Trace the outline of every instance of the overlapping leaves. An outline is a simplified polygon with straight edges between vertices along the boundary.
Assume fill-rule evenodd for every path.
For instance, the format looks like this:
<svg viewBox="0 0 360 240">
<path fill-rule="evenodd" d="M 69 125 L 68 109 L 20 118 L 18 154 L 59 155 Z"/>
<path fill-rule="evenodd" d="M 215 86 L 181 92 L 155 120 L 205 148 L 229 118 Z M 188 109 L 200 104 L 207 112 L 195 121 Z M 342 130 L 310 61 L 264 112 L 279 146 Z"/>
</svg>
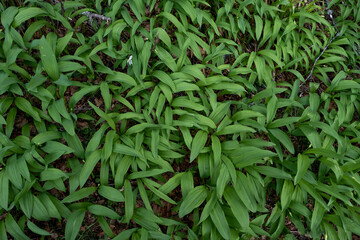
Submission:
<svg viewBox="0 0 360 240">
<path fill-rule="evenodd" d="M 358 69 L 360 44 L 356 34 L 359 29 L 359 8 L 333 0 L 326 6 L 316 2 L 299 7 L 285 1 L 157 1 L 153 0 L 65 1 L 42 2 L 30 0 L 19 6 L 13 1 L 1 2 L 0 97 L 0 216 L 0 238 L 27 239 L 31 236 L 46 236 L 52 234 L 42 224 L 52 219 L 67 220 L 62 235 L 67 239 L 77 239 L 85 218 L 90 214 L 100 226 L 105 235 L 113 239 L 197 239 L 201 238 L 238 239 L 266 236 L 276 239 L 280 236 L 290 237 L 286 219 L 290 219 L 299 233 L 319 240 L 323 234 L 332 239 L 352 239 L 352 234 L 359 235 L 359 140 L 359 73 Z M 158 211 L 158 207 L 167 207 L 168 214 Z M 89 19 L 85 11 L 98 14 Z M 328 9 L 333 9 L 334 23 L 330 17 Z M 125 231 L 110 228 L 114 223 Z M 328 44 L 337 33 L 337 39 Z"/>
</svg>

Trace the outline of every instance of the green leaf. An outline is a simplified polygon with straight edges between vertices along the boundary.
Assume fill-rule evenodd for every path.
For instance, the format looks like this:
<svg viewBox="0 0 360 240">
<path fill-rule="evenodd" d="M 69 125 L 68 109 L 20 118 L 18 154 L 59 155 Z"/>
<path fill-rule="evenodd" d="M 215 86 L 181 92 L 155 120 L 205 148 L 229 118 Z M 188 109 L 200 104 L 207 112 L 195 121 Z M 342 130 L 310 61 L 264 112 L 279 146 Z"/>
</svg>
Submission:
<svg viewBox="0 0 360 240">
<path fill-rule="evenodd" d="M 256 15 L 253 17 L 255 18 L 256 32 L 256 39 L 259 40 L 262 32 L 263 26 L 263 21 L 260 16 Z"/>
<path fill-rule="evenodd" d="M 5 171 L 1 171 L 0 174 L 0 187 L 1 191 L 0 200 L 0 207 L 6 210 L 7 208 L 8 210 L 9 192 L 9 180 Z"/>
<path fill-rule="evenodd" d="M 110 93 L 109 86 L 107 82 L 103 81 L 102 83 L 101 81 L 100 88 L 101 94 L 103 98 L 105 106 L 105 111 L 107 111 L 109 110 L 111 106 L 111 102 L 112 98 Z"/>
<path fill-rule="evenodd" d="M 201 217 L 199 223 L 200 223 L 206 220 L 210 215 L 210 214 L 214 207 L 217 202 L 216 193 L 216 191 L 212 191 L 210 199 L 206 204 L 201 214 Z"/>
<path fill-rule="evenodd" d="M 5 230 L 5 225 L 4 221 L 0 221 L 0 239 L 7 240 L 8 240 L 7 235 L 6 228 Z"/>
<path fill-rule="evenodd" d="M 285 179 L 292 180 L 292 178 L 290 174 L 280 169 L 268 166 L 254 166 L 253 169 L 264 175 L 266 175 L 270 177 L 275 178 Z"/>
<path fill-rule="evenodd" d="M 233 161 L 235 165 L 236 166 L 240 168 L 252 165 L 256 163 L 261 163 L 263 162 L 263 158 L 269 157 L 276 156 L 276 153 L 270 152 L 272 151 L 265 150 L 255 147 L 249 147 L 245 146 L 234 150 L 230 153 L 230 157 Z"/>
<path fill-rule="evenodd" d="M 203 203 L 207 196 L 207 191 L 205 187 L 206 186 L 197 186 L 189 192 L 189 193 L 184 200 L 180 206 L 179 211 L 179 217 L 181 218 L 190 213 L 194 209 L 198 207 Z"/>
<path fill-rule="evenodd" d="M 59 169 L 55 168 L 49 168 L 41 172 L 40 177 L 40 181 L 44 181 L 53 180 L 59 179 L 63 177 L 67 178 L 67 176 L 64 172 Z"/>
<path fill-rule="evenodd" d="M 191 162 L 196 158 L 204 147 L 207 141 L 208 133 L 202 130 L 199 130 L 196 134 L 192 142 L 192 146 L 191 150 L 190 161 Z"/>
<path fill-rule="evenodd" d="M 45 236 L 47 236 L 52 235 L 50 233 L 45 230 L 41 228 L 40 228 L 36 225 L 30 221 L 28 219 L 27 224 L 28 228 L 33 232 L 40 235 Z"/>
<path fill-rule="evenodd" d="M 217 202 L 214 207 L 214 208 L 210 214 L 210 216 L 216 228 L 224 239 L 230 239 L 230 229 L 226 218 L 224 212 L 221 207 L 219 203 Z"/>
<path fill-rule="evenodd" d="M 63 118 L 62 121 L 62 125 L 66 131 L 70 136 L 74 136 L 75 134 L 75 128 L 74 124 L 72 120 Z"/>
<path fill-rule="evenodd" d="M 114 152 L 126 155 L 131 156 L 142 158 L 144 158 L 143 157 L 140 152 L 136 151 L 136 150 L 125 145 L 119 143 L 115 143 L 113 150 Z"/>
<path fill-rule="evenodd" d="M 233 188 L 229 187 L 227 187 L 224 192 L 224 196 L 230 207 L 235 217 L 241 226 L 241 227 L 245 229 L 248 228 L 250 223 L 249 218 L 249 213 L 247 208 L 246 207 L 242 202 L 238 196 Z"/>
<path fill-rule="evenodd" d="M 275 116 L 277 108 L 277 102 L 278 100 L 276 96 L 275 95 L 273 96 L 272 97 L 267 104 L 267 123 L 270 123 L 273 119 Z"/>
<path fill-rule="evenodd" d="M 95 204 L 93 204 L 87 208 L 88 211 L 93 214 L 99 216 L 105 216 L 111 219 L 119 219 L 120 217 L 120 215 L 114 211 L 107 207 L 101 205 Z"/>
<path fill-rule="evenodd" d="M 27 237 L 21 229 L 10 213 L 9 212 L 6 216 L 5 221 L 6 229 L 10 235 L 14 237 L 16 239 L 25 240 L 29 240 L 31 239 Z"/>
<path fill-rule="evenodd" d="M 157 16 L 162 17 L 163 17 L 172 22 L 175 26 L 176 28 L 177 26 L 178 30 L 185 33 L 186 31 L 184 27 L 176 17 L 170 13 L 166 12 L 162 12 Z"/>
<path fill-rule="evenodd" d="M 114 139 L 116 135 L 116 131 L 112 130 L 106 134 L 105 141 L 101 155 L 102 160 L 106 160 L 109 159 L 109 158 L 113 152 Z"/>
<path fill-rule="evenodd" d="M 67 32 L 65 36 L 59 39 L 58 40 L 56 46 L 56 51 L 55 49 L 56 56 L 59 56 L 64 50 L 68 44 L 72 37 L 74 33 L 75 32 L 68 31 L 70 32 Z"/>
<path fill-rule="evenodd" d="M 47 12 L 39 8 L 35 7 L 30 7 L 26 8 L 21 8 L 19 12 L 14 19 L 13 26 L 16 27 L 20 26 L 21 24 L 29 19 L 39 15 L 46 14 Z"/>
<path fill-rule="evenodd" d="M 255 129 L 239 124 L 233 124 L 235 125 L 230 125 L 223 128 L 219 131 L 216 132 L 216 135 L 221 135 L 234 134 L 246 132 L 251 132 L 253 133 L 257 131 Z"/>
<path fill-rule="evenodd" d="M 168 171 L 165 169 L 151 169 L 153 170 L 143 171 L 135 172 L 128 175 L 128 179 L 134 179 L 150 177 L 154 177 Z"/>
<path fill-rule="evenodd" d="M 130 238 L 132 234 L 138 230 L 138 228 L 131 228 L 133 229 L 128 229 L 124 231 L 123 231 L 114 238 L 111 240 L 125 240 Z"/>
<path fill-rule="evenodd" d="M 282 131 L 279 129 L 269 129 L 270 133 L 278 140 L 283 144 L 285 148 L 287 148 L 290 153 L 294 154 L 295 152 L 295 150 L 293 144 L 287 134 Z"/>
<path fill-rule="evenodd" d="M 34 137 L 33 137 L 31 141 L 37 145 L 42 145 L 42 144 L 52 140 L 58 139 L 62 137 L 61 133 L 56 131 L 48 131 L 40 133 L 39 134 Z"/>
<path fill-rule="evenodd" d="M 7 28 L 10 26 L 13 21 L 15 16 L 18 12 L 18 8 L 14 6 L 9 6 L 2 12 L 1 17 L 1 22 L 4 27 Z M 22 10 L 25 8 L 21 8 Z"/>
<path fill-rule="evenodd" d="M 70 109 L 73 110 L 77 102 L 78 102 L 86 95 L 93 92 L 97 91 L 99 88 L 99 86 L 87 86 L 78 91 L 74 94 L 72 96 L 70 99 L 69 104 Z"/>
<path fill-rule="evenodd" d="M 176 90 L 176 87 L 173 80 L 172 79 L 169 75 L 162 71 L 161 71 L 158 70 L 153 73 L 153 76 L 157 78 L 162 82 L 170 87 L 173 92 L 177 91 Z"/>
<path fill-rule="evenodd" d="M 126 179 L 124 183 L 125 202 L 125 220 L 123 220 L 127 223 L 129 223 L 129 222 L 132 217 L 134 213 L 134 200 L 133 196 L 132 187 L 129 180 Z"/>
<path fill-rule="evenodd" d="M 289 206 L 292 196 L 294 190 L 294 186 L 291 180 L 285 180 L 283 186 L 281 193 L 281 198 L 280 196 L 282 210 L 285 211 L 285 209 Z"/>
<path fill-rule="evenodd" d="M 79 177 L 80 184 L 80 188 L 83 187 L 86 182 L 87 181 L 95 166 L 98 162 L 100 159 L 101 155 L 99 150 L 97 150 L 95 151 L 87 157 L 84 165 L 81 170 Z"/>
<path fill-rule="evenodd" d="M 300 180 L 299 184 L 301 188 L 307 192 L 318 202 L 327 210 L 329 210 L 329 208 L 325 201 L 323 199 L 321 195 L 316 191 L 312 185 L 307 182 L 303 180 Z"/>
<path fill-rule="evenodd" d="M 64 203 L 69 203 L 77 201 L 87 197 L 91 194 L 96 191 L 96 187 L 86 187 L 88 188 L 83 188 L 79 190 L 72 193 L 65 198 L 60 202 Z"/>
<path fill-rule="evenodd" d="M 36 112 L 32 106 L 29 101 L 24 98 L 17 97 L 16 99 L 15 97 L 15 105 L 22 111 L 28 114 L 32 117 L 37 121 L 40 122 L 41 120 L 39 115 L 37 111 Z"/>
<path fill-rule="evenodd" d="M 95 110 L 96 114 L 100 116 L 102 118 L 106 120 L 109 125 L 112 129 L 116 130 L 116 128 L 115 124 L 113 120 L 109 115 L 105 113 L 99 108 L 93 104 L 90 101 L 88 102 L 91 107 Z"/>
<path fill-rule="evenodd" d="M 131 86 L 136 86 L 137 84 L 134 78 L 133 78 L 129 75 L 125 74 L 121 72 L 113 72 L 113 74 L 109 75 L 107 75 L 106 80 L 106 81 L 113 82 L 124 83 Z"/>
<path fill-rule="evenodd" d="M 97 216 L 97 219 L 100 226 L 106 235 L 107 235 L 111 238 L 113 238 L 115 236 L 113 232 L 105 218 L 101 216 Z"/>
<path fill-rule="evenodd" d="M 74 211 L 67 220 L 67 222 L 65 228 L 65 239 L 70 240 L 75 240 L 80 230 L 80 228 L 84 219 L 85 215 L 85 211 L 83 209 L 79 209 L 79 210 Z"/>
<path fill-rule="evenodd" d="M 230 179 L 230 175 L 228 170 L 225 164 L 222 164 L 221 167 L 219 175 L 216 182 L 216 190 L 218 198 L 218 199 L 222 199 L 222 196 L 226 186 L 229 183 Z"/>
<path fill-rule="evenodd" d="M 305 155 L 301 154 L 298 154 L 297 161 L 297 172 L 294 179 L 294 183 L 295 185 L 298 184 L 305 174 L 309 167 L 311 163 L 309 157 Z"/>
<path fill-rule="evenodd" d="M 176 4 L 179 4 L 184 11 L 186 15 L 187 14 L 188 14 L 193 22 L 195 21 L 197 15 L 195 9 L 190 2 L 186 0 L 187 1 L 177 1 Z"/>
<path fill-rule="evenodd" d="M 325 211 L 324 207 L 317 201 L 315 201 L 315 204 L 313 212 L 311 219 L 311 229 L 312 231 L 316 231 L 318 227 L 319 227 L 324 215 Z"/>
<path fill-rule="evenodd" d="M 218 137 L 213 135 L 211 137 L 212 145 L 212 149 L 214 156 L 214 160 L 215 166 L 219 166 L 219 165 L 221 161 L 221 151 L 222 153 L 221 147 L 221 143 Z"/>
<path fill-rule="evenodd" d="M 172 204 L 176 205 L 176 202 L 169 197 L 165 194 L 159 190 L 154 187 L 155 186 L 155 182 L 152 181 L 146 178 L 144 178 L 143 181 L 149 189 L 151 191 L 160 198 Z"/>
<path fill-rule="evenodd" d="M 43 65 L 45 70 L 48 74 L 53 80 L 57 80 L 59 77 L 59 70 L 55 54 L 48 39 L 47 39 L 43 36 L 40 40 L 40 46 L 39 44 L 41 61 Z"/>
<path fill-rule="evenodd" d="M 122 193 L 118 190 L 112 187 L 108 186 L 101 185 L 98 190 L 98 193 L 102 196 L 108 199 L 109 200 L 116 202 L 124 202 L 125 200 L 125 199 Z"/>
</svg>

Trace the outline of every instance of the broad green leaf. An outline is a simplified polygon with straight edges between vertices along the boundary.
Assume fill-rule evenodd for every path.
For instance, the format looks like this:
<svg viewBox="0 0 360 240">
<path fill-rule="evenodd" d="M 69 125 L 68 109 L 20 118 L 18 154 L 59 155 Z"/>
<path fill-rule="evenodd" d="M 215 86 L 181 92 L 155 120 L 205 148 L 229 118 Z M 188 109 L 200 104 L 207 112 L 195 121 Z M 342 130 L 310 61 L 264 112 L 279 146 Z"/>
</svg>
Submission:
<svg viewBox="0 0 360 240">
<path fill-rule="evenodd" d="M 57 180 L 55 179 L 64 178 L 62 177 L 67 178 L 67 176 L 64 172 L 59 169 L 55 168 L 49 168 L 41 172 L 40 177 L 40 181 Z"/>
<path fill-rule="evenodd" d="M 111 238 L 113 238 L 115 236 L 113 232 L 105 218 L 101 216 L 97 216 L 97 219 L 99 224 L 101 228 L 104 232 L 107 235 Z"/>
<path fill-rule="evenodd" d="M 160 70 L 153 72 L 153 76 L 160 80 L 162 82 L 167 85 L 171 88 L 171 90 L 175 92 L 176 87 L 173 80 L 172 79 L 169 75 L 162 71 L 158 71 Z"/>
<path fill-rule="evenodd" d="M 325 211 L 324 207 L 317 201 L 315 201 L 315 204 L 311 220 L 311 229 L 312 231 L 316 231 L 318 227 L 319 227 L 324 215 Z"/>
<path fill-rule="evenodd" d="M 1 171 L 0 174 L 0 187 L 1 191 L 0 200 L 0 207 L 6 210 L 8 208 L 9 196 L 9 180 L 5 171 Z"/>
<path fill-rule="evenodd" d="M 48 131 L 40 133 L 39 134 L 34 137 L 33 137 L 31 141 L 37 145 L 40 145 L 49 141 L 52 140 L 58 139 L 62 137 L 61 133 L 56 131 Z"/>
<path fill-rule="evenodd" d="M 280 169 L 274 167 L 266 166 L 255 166 L 252 168 L 256 170 L 260 173 L 264 175 L 266 175 L 273 178 L 278 178 L 292 180 L 292 178 L 290 174 Z"/>
<path fill-rule="evenodd" d="M 222 199 L 223 193 L 227 184 L 229 183 L 230 179 L 230 175 L 228 170 L 225 164 L 222 164 L 221 167 L 219 175 L 216 182 L 216 190 L 218 198 L 218 199 Z"/>
<path fill-rule="evenodd" d="M 127 222 L 128 223 L 132 217 L 134 213 L 134 200 L 133 196 L 132 187 L 129 180 L 126 179 L 124 183 L 125 202 L 125 222 Z"/>
<path fill-rule="evenodd" d="M 101 81 L 100 88 L 101 94 L 104 100 L 105 107 L 105 111 L 108 111 L 110 109 L 111 105 L 111 100 L 112 98 L 110 93 L 109 86 L 107 82 L 103 81 L 102 83 Z"/>
<path fill-rule="evenodd" d="M 273 96 L 272 97 L 267 104 L 267 123 L 270 123 L 273 119 L 275 116 L 277 108 L 277 104 L 278 100 L 276 96 L 275 95 Z"/>
<path fill-rule="evenodd" d="M 281 201 L 281 205 L 283 212 L 289 206 L 294 189 L 294 187 L 292 181 L 288 180 L 285 180 L 283 186 L 281 193 L 281 198 L 280 196 Z"/>
<path fill-rule="evenodd" d="M 49 39 L 47 39 L 43 36 L 40 40 L 40 46 L 39 44 L 41 60 L 45 70 L 48 74 L 53 80 L 57 80 L 59 77 L 59 70 L 55 54 L 49 42 Z"/>
<path fill-rule="evenodd" d="M 224 196 L 230 207 L 235 217 L 241 226 L 241 227 L 245 229 L 249 227 L 250 220 L 249 217 L 248 209 L 246 207 L 242 202 L 238 196 L 233 188 L 229 187 L 227 187 L 224 192 Z"/>
<path fill-rule="evenodd" d="M 64 203 L 69 203 L 77 201 L 87 197 L 91 194 L 96 191 L 96 187 L 85 187 L 87 188 L 82 188 L 79 190 L 72 193 L 65 198 L 60 202 Z"/>
<path fill-rule="evenodd" d="M 143 158 L 141 154 L 137 151 L 134 149 L 127 146 L 123 144 L 117 143 L 115 143 L 113 150 L 114 152 L 126 155 L 131 156 L 142 158 Z"/>
<path fill-rule="evenodd" d="M 39 8 L 35 7 L 30 7 L 26 8 L 21 8 L 21 9 L 14 19 L 13 26 L 16 27 L 20 26 L 21 24 L 29 19 L 39 15 L 46 14 L 47 12 Z"/>
<path fill-rule="evenodd" d="M 81 171 L 79 175 L 80 187 L 82 188 L 88 179 L 94 168 L 96 164 L 97 164 L 101 157 L 101 154 L 99 150 L 95 151 L 87 157 L 84 165 L 81 170 Z"/>
<path fill-rule="evenodd" d="M 266 150 L 261 149 L 256 147 L 249 147 L 245 146 L 234 150 L 230 153 L 230 159 L 232 159 L 235 165 L 236 166 L 240 168 L 252 165 L 256 163 L 262 163 L 264 158 L 269 157 L 276 156 L 276 153 Z"/>
<path fill-rule="evenodd" d="M 221 147 L 221 143 L 218 137 L 213 135 L 212 134 L 211 139 L 212 145 L 211 145 L 214 156 L 214 160 L 215 166 L 219 166 L 221 159 L 221 151 L 222 153 Z"/>
<path fill-rule="evenodd" d="M 129 239 L 133 233 L 137 231 L 139 229 L 137 228 L 131 228 L 133 229 L 128 229 L 123 231 L 120 233 L 114 238 L 111 240 L 120 240 Z"/>
<path fill-rule="evenodd" d="M 114 211 L 107 207 L 101 205 L 95 204 L 93 204 L 87 208 L 88 211 L 93 214 L 99 216 L 105 216 L 111 219 L 119 219 L 120 217 L 120 215 Z"/>
<path fill-rule="evenodd" d="M 305 155 L 301 154 L 298 154 L 297 161 L 297 172 L 294 179 L 294 183 L 295 185 L 298 184 L 305 174 L 309 167 L 311 163 L 309 157 Z"/>
<path fill-rule="evenodd" d="M 15 103 L 18 108 L 22 111 L 28 114 L 32 117 L 37 121 L 40 122 L 41 120 L 39 115 L 37 111 L 34 110 L 34 109 L 28 100 L 24 99 L 26 98 L 17 97 L 16 99 L 15 97 Z"/>
<path fill-rule="evenodd" d="M 179 210 L 179 214 L 180 218 L 181 218 L 193 211 L 193 209 L 197 208 L 198 207 L 203 203 L 207 196 L 207 191 L 205 187 L 203 186 L 198 186 L 191 190 L 180 206 Z"/>
<path fill-rule="evenodd" d="M 221 207 L 219 203 L 217 202 L 214 207 L 210 215 L 212 221 L 219 232 L 224 239 L 230 239 L 230 229 L 226 218 L 224 212 Z"/>
<path fill-rule="evenodd" d="M 76 104 L 77 103 L 86 95 L 93 92 L 97 91 L 99 88 L 99 86 L 87 86 L 78 91 L 74 94 L 72 96 L 70 99 L 69 104 L 70 109 L 73 110 Z"/>
<path fill-rule="evenodd" d="M 165 18 L 174 24 L 178 29 L 180 31 L 185 33 L 186 31 L 184 27 L 176 17 L 170 13 L 166 12 L 162 12 L 157 16 L 162 17 L 164 17 Z"/>
<path fill-rule="evenodd" d="M 204 147 L 207 141 L 208 135 L 208 133 L 202 130 L 199 130 L 196 134 L 192 142 L 192 145 L 190 159 L 191 162 L 196 158 Z"/>
<path fill-rule="evenodd" d="M 256 15 L 253 17 L 255 18 L 256 32 L 256 39 L 259 40 L 262 32 L 263 26 L 263 21 L 260 16 Z"/>
<path fill-rule="evenodd" d="M 208 200 L 201 214 L 201 217 L 199 223 L 200 223 L 207 219 L 210 215 L 210 214 L 214 207 L 217 202 L 216 191 L 212 191 L 210 198 L 209 202 Z"/>
<path fill-rule="evenodd" d="M 89 101 L 90 102 L 88 102 L 91 107 L 95 110 L 96 114 L 100 116 L 101 118 L 105 119 L 111 128 L 115 130 L 116 128 L 115 124 L 113 120 L 109 115 L 105 113 L 99 108 Z"/>
<path fill-rule="evenodd" d="M 45 236 L 47 236 L 52 235 L 50 233 L 34 224 L 34 223 L 28 220 L 27 223 L 28 228 L 33 232 L 40 235 Z"/>
<path fill-rule="evenodd" d="M 6 240 L 8 240 L 7 233 L 5 227 L 5 223 L 4 221 L 0 221 L 0 238 Z"/>
<path fill-rule="evenodd" d="M 116 133 L 113 129 L 106 134 L 105 141 L 105 143 L 102 150 L 101 155 L 102 160 L 108 160 L 113 152 L 114 139 L 116 135 Z"/>
<path fill-rule="evenodd" d="M 85 212 L 83 209 L 79 209 L 79 210 L 74 211 L 67 220 L 67 222 L 65 228 L 65 239 L 70 240 L 74 240 L 76 239 L 85 216 Z"/>
<path fill-rule="evenodd" d="M 295 153 L 295 150 L 293 144 L 287 134 L 282 131 L 279 129 L 269 129 L 270 133 L 278 140 L 279 140 L 288 151 L 293 154 Z"/>
<path fill-rule="evenodd" d="M 16 239 L 26 240 L 30 240 L 30 238 L 26 236 L 17 223 L 13 217 L 10 213 L 8 213 L 5 219 L 5 223 L 7 232 Z"/>
<path fill-rule="evenodd" d="M 149 189 L 151 191 L 160 198 L 172 204 L 176 205 L 176 202 L 169 197 L 165 194 L 159 190 L 155 188 L 155 182 L 152 181 L 146 178 L 144 178 L 143 181 Z"/>
<path fill-rule="evenodd" d="M 118 190 L 112 187 L 108 186 L 101 185 L 98 190 L 98 193 L 102 196 L 108 199 L 109 200 L 116 202 L 124 202 L 125 200 L 123 194 Z"/>
<path fill-rule="evenodd" d="M 216 132 L 217 135 L 221 135 L 234 134 L 246 132 L 251 132 L 253 133 L 257 131 L 255 129 L 239 124 L 233 124 L 235 125 L 230 125 L 223 128 L 219 131 Z"/>
</svg>

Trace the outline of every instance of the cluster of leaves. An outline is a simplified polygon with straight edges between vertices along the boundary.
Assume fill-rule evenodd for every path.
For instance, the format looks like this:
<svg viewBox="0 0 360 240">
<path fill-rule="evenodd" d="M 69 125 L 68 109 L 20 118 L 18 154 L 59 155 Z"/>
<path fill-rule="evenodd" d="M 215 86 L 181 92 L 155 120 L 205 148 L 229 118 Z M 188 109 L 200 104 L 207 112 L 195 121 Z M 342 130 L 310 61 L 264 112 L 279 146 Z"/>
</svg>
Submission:
<svg viewBox="0 0 360 240">
<path fill-rule="evenodd" d="M 0 50 L 0 239 L 25 239 L 48 236 L 55 231 L 45 222 L 54 219 L 64 224 L 63 237 L 70 240 L 77 238 L 86 216 L 91 216 L 100 227 L 105 239 L 245 239 L 262 236 L 294 238 L 294 232 L 317 239 L 352 239 L 353 235 L 360 235 L 360 144 L 360 92 L 359 49 L 360 2 L 356 0 L 324 2 L 241 0 L 145 0 L 3 1 L 0 5 L 1 17 Z M 95 17 L 90 20 L 86 11 L 111 19 L 104 21 Z M 329 8 L 333 11 L 333 23 L 326 12 Z M 337 33 L 336 38 L 320 56 L 324 48 Z M 316 62 L 312 76 L 304 81 Z"/>
</svg>

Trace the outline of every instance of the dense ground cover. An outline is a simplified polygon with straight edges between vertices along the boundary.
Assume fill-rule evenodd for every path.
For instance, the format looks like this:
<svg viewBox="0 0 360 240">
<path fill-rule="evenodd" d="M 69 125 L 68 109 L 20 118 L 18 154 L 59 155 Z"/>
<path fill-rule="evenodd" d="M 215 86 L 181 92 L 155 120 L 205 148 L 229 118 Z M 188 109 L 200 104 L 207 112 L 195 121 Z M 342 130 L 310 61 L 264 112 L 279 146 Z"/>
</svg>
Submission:
<svg viewBox="0 0 360 240">
<path fill-rule="evenodd" d="M 256 238 L 317 239 L 353 239 L 360 235 L 360 144 L 360 94 L 359 42 L 360 2 L 356 0 L 338 1 L 206 0 L 79 0 L 73 1 L 1 0 L 0 57 L 0 239 L 252 239 Z"/>
</svg>

